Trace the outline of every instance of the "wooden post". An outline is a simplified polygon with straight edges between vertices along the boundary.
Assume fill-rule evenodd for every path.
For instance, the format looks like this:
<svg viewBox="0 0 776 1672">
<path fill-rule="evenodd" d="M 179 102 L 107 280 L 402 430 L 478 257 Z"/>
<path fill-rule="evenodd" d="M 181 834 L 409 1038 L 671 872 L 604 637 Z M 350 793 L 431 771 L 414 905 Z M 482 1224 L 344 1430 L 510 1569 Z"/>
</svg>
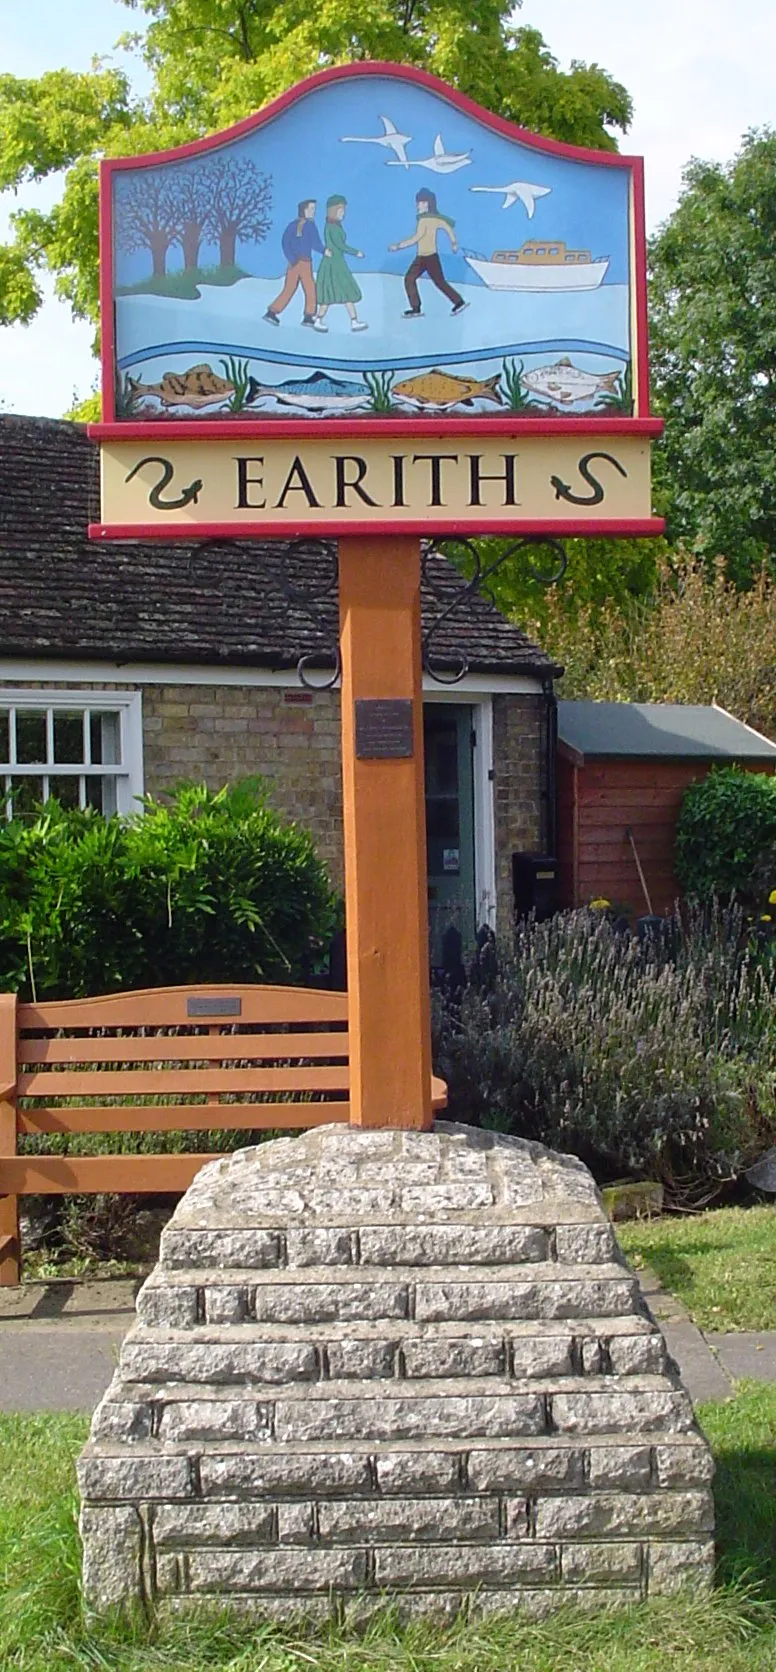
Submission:
<svg viewBox="0 0 776 1672">
<path fill-rule="evenodd" d="M 15 994 L 1 994 L 0 999 L 0 1286 L 19 1284 L 21 1276 L 21 1257 L 18 1210 L 18 1196 L 3 1194 L 3 1158 L 15 1157 L 17 1150 L 16 1069 L 17 1037 L 17 1002 Z"/>
<path fill-rule="evenodd" d="M 366 536 L 339 540 L 339 579 L 342 673 L 342 743 L 352 1124 L 372 1127 L 427 1128 L 432 1125 L 427 880 L 424 787 L 420 604 L 420 544 L 417 537 Z M 379 700 L 395 703 L 393 710 L 368 707 Z M 355 735 L 359 707 L 359 740 Z"/>
</svg>

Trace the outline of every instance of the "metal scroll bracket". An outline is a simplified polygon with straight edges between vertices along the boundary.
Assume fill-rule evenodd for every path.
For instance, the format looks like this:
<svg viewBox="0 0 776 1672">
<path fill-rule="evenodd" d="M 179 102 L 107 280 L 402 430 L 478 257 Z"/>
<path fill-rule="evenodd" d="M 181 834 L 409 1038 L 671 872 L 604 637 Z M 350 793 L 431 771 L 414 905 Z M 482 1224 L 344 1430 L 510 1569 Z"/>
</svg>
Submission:
<svg viewBox="0 0 776 1672">
<path fill-rule="evenodd" d="M 568 559 L 562 542 L 542 536 L 525 536 L 493 556 L 493 541 L 483 548 L 471 539 L 458 535 L 453 538 L 431 539 L 424 548 L 421 565 L 422 585 L 427 599 L 429 594 L 438 606 L 438 613 L 423 631 L 422 654 L 424 671 L 439 684 L 456 685 L 469 671 L 469 660 L 464 651 L 446 651 L 443 655 L 434 649 L 434 642 L 452 617 L 478 596 L 495 605 L 495 601 L 488 583 L 495 574 L 509 562 L 523 556 L 529 576 L 543 586 L 551 586 L 560 581 L 566 572 Z M 457 579 L 453 580 L 448 571 L 443 575 L 435 574 L 434 559 L 440 556 L 447 559 L 457 569 Z M 546 551 L 553 560 L 547 567 L 538 565 L 527 555 L 536 550 Z"/>
</svg>

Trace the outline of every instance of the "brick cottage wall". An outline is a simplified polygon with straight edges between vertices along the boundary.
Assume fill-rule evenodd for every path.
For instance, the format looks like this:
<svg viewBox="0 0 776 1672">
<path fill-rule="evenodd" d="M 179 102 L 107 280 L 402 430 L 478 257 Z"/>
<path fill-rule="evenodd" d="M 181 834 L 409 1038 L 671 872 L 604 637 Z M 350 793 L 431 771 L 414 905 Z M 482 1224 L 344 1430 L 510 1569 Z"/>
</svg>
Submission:
<svg viewBox="0 0 776 1672">
<path fill-rule="evenodd" d="M 336 889 L 343 888 L 342 810 L 339 693 L 252 686 L 144 685 L 128 680 L 121 687 L 122 691 L 142 690 L 144 780 L 146 793 L 156 796 L 173 790 L 182 780 L 204 781 L 212 790 L 241 777 L 257 774 L 266 780 L 272 805 L 284 816 L 309 830 Z M 493 699 L 494 818 L 495 822 L 497 927 L 500 934 L 508 934 L 513 919 L 511 857 L 514 851 L 541 851 L 546 840 L 544 803 L 546 766 L 544 744 L 545 704 L 540 695 L 496 695 Z M 71 682 L 50 680 L 52 689 L 112 690 L 116 687 L 103 680 Z M 6 688 L 46 690 L 49 681 L 27 681 Z"/>
<path fill-rule="evenodd" d="M 542 852 L 547 839 L 545 807 L 546 783 L 546 764 L 544 738 L 546 707 L 543 696 L 496 696 L 493 700 L 494 819 L 495 825 L 497 927 L 500 934 L 509 933 L 513 909 L 512 876 L 512 853 L 517 852 Z"/>
<path fill-rule="evenodd" d="M 279 813 L 308 829 L 337 889 L 343 885 L 339 694 L 332 692 L 313 693 L 265 687 L 164 685 L 143 687 L 144 768 L 146 792 L 155 795 L 170 791 L 183 779 L 205 781 L 212 790 L 241 777 L 257 774 L 266 779 L 272 803 Z"/>
</svg>

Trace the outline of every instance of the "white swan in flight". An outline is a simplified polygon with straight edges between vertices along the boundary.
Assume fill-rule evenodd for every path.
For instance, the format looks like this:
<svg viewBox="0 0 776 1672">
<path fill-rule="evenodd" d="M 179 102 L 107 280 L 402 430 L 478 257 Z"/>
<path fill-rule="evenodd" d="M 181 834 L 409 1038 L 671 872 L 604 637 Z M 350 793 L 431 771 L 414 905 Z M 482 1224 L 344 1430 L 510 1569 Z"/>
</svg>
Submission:
<svg viewBox="0 0 776 1672">
<path fill-rule="evenodd" d="M 406 168 L 410 166 L 406 153 L 406 147 L 411 141 L 412 137 L 399 133 L 394 123 L 387 116 L 380 116 L 384 129 L 384 134 L 380 136 L 341 136 L 341 143 L 364 143 L 373 144 L 385 147 L 394 151 L 395 155 L 394 163 Z"/>
<path fill-rule="evenodd" d="M 424 167 L 436 173 L 451 173 L 471 163 L 471 152 L 459 153 L 446 153 L 441 134 L 435 138 L 432 156 L 425 159 L 405 159 L 404 166 L 415 166 Z M 389 166 L 398 166 L 398 160 L 390 159 Z"/>
<path fill-rule="evenodd" d="M 504 186 L 473 186 L 469 188 L 472 192 L 504 193 L 503 209 L 508 209 L 518 200 L 523 204 L 529 218 L 533 217 L 537 200 L 551 192 L 551 188 L 521 181 L 517 181 Z"/>
</svg>

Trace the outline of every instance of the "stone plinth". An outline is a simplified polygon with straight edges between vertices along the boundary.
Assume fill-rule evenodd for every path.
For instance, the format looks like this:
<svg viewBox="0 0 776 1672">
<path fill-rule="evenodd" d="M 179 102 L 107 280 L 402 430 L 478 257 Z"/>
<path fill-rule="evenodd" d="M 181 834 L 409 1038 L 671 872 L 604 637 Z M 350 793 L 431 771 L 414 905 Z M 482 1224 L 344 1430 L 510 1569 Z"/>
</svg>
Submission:
<svg viewBox="0 0 776 1672">
<path fill-rule="evenodd" d="M 433 1133 L 363 1131 L 335 1126 L 261 1145 L 204 1167 L 164 1230 L 159 1263 L 138 1297 L 138 1322 L 123 1344 L 118 1372 L 94 1416 L 90 1440 L 79 1460 L 86 1599 L 94 1608 L 131 1598 L 170 1610 L 216 1598 L 260 1616 L 329 1613 L 399 1594 L 411 1609 L 450 1612 L 467 1600 L 480 1610 L 519 1607 L 540 1614 L 570 1600 L 603 1606 L 710 1581 L 712 1566 L 711 1458 L 661 1336 L 620 1253 L 589 1173 L 579 1162 L 523 1141 L 440 1123 Z"/>
</svg>

